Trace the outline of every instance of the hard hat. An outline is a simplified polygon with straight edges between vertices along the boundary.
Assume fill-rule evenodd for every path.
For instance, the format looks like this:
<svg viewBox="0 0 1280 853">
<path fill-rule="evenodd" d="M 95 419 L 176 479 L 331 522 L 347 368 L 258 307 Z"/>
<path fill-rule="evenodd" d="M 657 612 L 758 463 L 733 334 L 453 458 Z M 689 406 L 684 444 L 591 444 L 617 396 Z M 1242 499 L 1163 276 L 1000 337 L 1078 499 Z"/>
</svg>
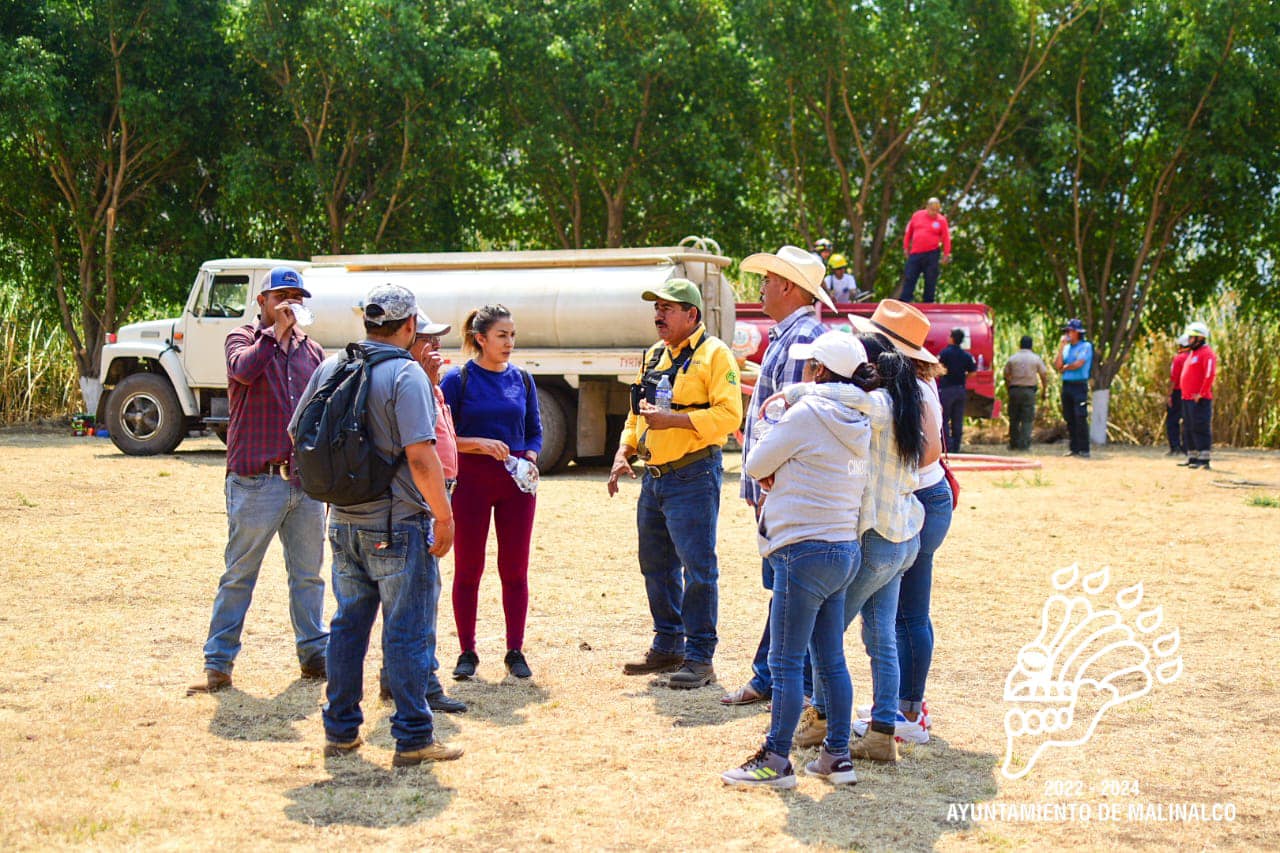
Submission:
<svg viewBox="0 0 1280 853">
<path fill-rule="evenodd" d="M 1184 334 L 1189 337 L 1199 337 L 1207 340 L 1209 337 L 1209 332 L 1208 327 L 1204 323 L 1196 321 L 1188 324 L 1184 330 Z"/>
<path fill-rule="evenodd" d="M 826 238 L 821 238 L 813 242 L 813 248 L 815 251 L 825 249 L 830 250 L 833 246 L 832 242 Z"/>
<path fill-rule="evenodd" d="M 1178 336 L 1176 340 L 1176 345 L 1180 347 L 1186 347 L 1190 345 L 1190 339 L 1188 335 L 1184 334 Z"/>
<path fill-rule="evenodd" d="M 846 257 L 842 254 L 832 254 L 827 264 L 833 269 L 840 269 L 845 268 L 849 265 Z"/>
</svg>

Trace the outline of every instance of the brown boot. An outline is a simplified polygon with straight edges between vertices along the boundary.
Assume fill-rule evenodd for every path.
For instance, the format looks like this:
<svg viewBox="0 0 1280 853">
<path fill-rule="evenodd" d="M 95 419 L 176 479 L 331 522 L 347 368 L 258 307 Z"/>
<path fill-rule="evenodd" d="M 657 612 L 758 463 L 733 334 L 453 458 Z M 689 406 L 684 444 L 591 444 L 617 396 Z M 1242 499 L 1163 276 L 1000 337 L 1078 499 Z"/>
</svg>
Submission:
<svg viewBox="0 0 1280 853">
<path fill-rule="evenodd" d="M 187 696 L 201 693 L 214 693 L 230 687 L 232 683 L 231 675 L 214 669 L 205 668 L 205 678 L 189 686 L 187 690 Z"/>
<path fill-rule="evenodd" d="M 636 675 L 671 672 L 679 668 L 684 662 L 684 656 L 680 654 L 661 652 L 650 648 L 641 660 L 624 663 L 623 674 L 630 675 Z"/>
<path fill-rule="evenodd" d="M 450 747 L 440 742 L 434 742 L 416 750 L 402 752 L 398 750 L 394 754 L 392 763 L 394 767 L 406 767 L 415 766 L 427 761 L 444 761 L 455 760 L 461 757 L 465 751 L 461 748 Z"/>
<path fill-rule="evenodd" d="M 822 744 L 827 734 L 827 721 L 825 717 L 820 717 L 817 709 L 812 706 L 807 706 L 803 711 L 797 729 L 793 738 L 793 744 L 798 747 L 812 747 Z"/>
<path fill-rule="evenodd" d="M 850 746 L 850 754 L 853 759 L 858 759 L 894 763 L 900 759 L 896 740 L 894 735 L 869 729 L 861 738 L 852 739 Z"/>
</svg>

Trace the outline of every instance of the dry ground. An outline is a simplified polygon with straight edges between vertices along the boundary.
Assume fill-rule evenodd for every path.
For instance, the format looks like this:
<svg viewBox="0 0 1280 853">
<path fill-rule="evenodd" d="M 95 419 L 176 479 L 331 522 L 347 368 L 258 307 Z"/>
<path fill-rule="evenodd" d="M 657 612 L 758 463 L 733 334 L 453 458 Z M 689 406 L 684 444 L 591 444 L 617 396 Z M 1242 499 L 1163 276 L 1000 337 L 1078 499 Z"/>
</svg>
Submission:
<svg viewBox="0 0 1280 853">
<path fill-rule="evenodd" d="M 898 768 L 859 767 L 860 785 L 840 791 L 805 776 L 794 792 L 730 790 L 717 775 L 754 751 L 769 720 L 762 706 L 724 710 L 716 699 L 745 678 L 765 609 L 749 517 L 727 474 L 721 524 L 720 686 L 680 694 L 620 673 L 620 662 L 646 648 L 649 622 L 634 555 L 634 484 L 609 501 L 600 469 L 544 479 L 535 542 L 527 652 L 536 676 L 529 685 L 505 680 L 496 572 L 486 577 L 481 606 L 480 681 L 450 687 L 472 713 L 437 720 L 442 738 L 468 749 L 460 762 L 392 772 L 387 705 L 367 702 L 366 746 L 356 758 L 323 759 L 319 685 L 297 680 L 279 550 L 268 555 L 235 674 L 236 690 L 187 698 L 183 687 L 200 674 L 202 645 L 225 537 L 221 449 L 212 438 L 187 442 L 173 457 L 127 458 L 103 440 L 11 433 L 0 436 L 0 520 L 11 541 L 0 561 L 0 847 L 526 849 L 548 844 L 572 848 L 1142 849 L 1167 847 L 1256 849 L 1280 847 L 1280 816 L 1271 791 L 1280 773 L 1276 671 L 1280 510 L 1251 497 L 1280 497 L 1280 454 L 1226 451 L 1215 457 L 1213 472 L 1187 472 L 1154 451 L 1111 448 L 1089 462 L 1065 459 L 1045 445 L 1042 472 L 964 474 L 961 510 L 938 560 L 933 595 L 938 649 L 928 693 L 936 724 L 932 743 L 907 749 Z M 1185 671 L 1179 680 L 1108 713 L 1087 745 L 1048 751 L 1025 779 L 1002 777 L 1004 682 L 1019 648 L 1034 637 L 1053 571 L 1075 562 L 1088 572 L 1110 565 L 1115 589 L 1142 581 L 1145 607 L 1161 603 L 1166 626 L 1179 627 Z M 1096 818 L 1110 803 L 1222 803 L 1234 806 L 1234 821 L 1184 823 Z M 1089 803 L 1095 819 L 1034 822 L 963 818 L 952 804 L 1046 803 Z M 447 590 L 441 602 L 441 656 L 447 671 L 457 652 Z M 859 702 L 870 697 L 865 658 L 852 632 L 848 644 Z M 377 644 L 367 663 L 366 684 L 376 683 Z M 1122 782 L 1138 784 L 1136 798 L 1113 791 Z"/>
</svg>

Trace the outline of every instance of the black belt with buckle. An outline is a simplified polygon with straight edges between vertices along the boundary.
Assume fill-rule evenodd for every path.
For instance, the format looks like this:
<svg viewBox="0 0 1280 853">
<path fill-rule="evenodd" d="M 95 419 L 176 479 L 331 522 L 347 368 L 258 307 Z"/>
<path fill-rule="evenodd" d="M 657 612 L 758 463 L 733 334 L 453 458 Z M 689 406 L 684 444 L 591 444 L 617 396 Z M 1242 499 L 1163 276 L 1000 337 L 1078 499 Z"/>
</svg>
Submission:
<svg viewBox="0 0 1280 853">
<path fill-rule="evenodd" d="M 719 449 L 709 446 L 685 455 L 671 462 L 658 465 L 646 465 L 647 472 L 656 479 L 707 458 L 711 458 L 719 453 Z"/>
<path fill-rule="evenodd" d="M 270 475 L 273 474 L 278 474 L 284 479 L 289 479 L 289 463 L 287 460 L 278 462 L 269 462 L 264 465 L 261 473 Z"/>
</svg>

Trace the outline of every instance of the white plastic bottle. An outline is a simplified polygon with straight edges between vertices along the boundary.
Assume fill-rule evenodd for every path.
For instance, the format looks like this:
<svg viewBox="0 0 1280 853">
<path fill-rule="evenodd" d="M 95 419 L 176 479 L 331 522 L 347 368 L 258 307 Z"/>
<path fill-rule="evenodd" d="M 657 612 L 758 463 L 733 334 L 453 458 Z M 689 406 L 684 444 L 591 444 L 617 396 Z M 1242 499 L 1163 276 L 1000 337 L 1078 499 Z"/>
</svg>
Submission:
<svg viewBox="0 0 1280 853">
<path fill-rule="evenodd" d="M 787 409 L 785 401 L 780 397 L 773 400 L 766 406 L 752 428 L 752 441 L 757 442 L 763 439 L 782 418 L 785 414 Z"/>
<path fill-rule="evenodd" d="M 509 455 L 504 461 L 505 468 L 513 478 L 521 491 L 532 494 L 536 493 L 538 481 L 536 466 L 526 458 Z"/>
<path fill-rule="evenodd" d="M 672 409 L 672 387 L 668 377 L 664 374 L 656 386 L 654 404 L 659 411 L 670 412 Z"/>
</svg>

